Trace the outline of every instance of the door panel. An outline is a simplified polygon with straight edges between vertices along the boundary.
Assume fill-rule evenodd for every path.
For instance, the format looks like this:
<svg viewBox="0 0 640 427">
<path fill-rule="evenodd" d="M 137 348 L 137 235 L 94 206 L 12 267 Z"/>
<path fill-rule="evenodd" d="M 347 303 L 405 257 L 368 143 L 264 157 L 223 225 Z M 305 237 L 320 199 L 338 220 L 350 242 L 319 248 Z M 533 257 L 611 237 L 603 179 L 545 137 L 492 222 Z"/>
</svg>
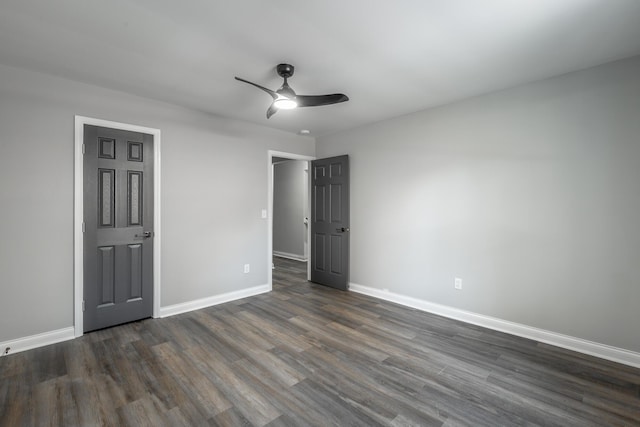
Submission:
<svg viewBox="0 0 640 427">
<path fill-rule="evenodd" d="M 343 212 L 342 205 L 342 184 L 332 184 L 330 187 L 331 201 L 330 205 L 331 217 L 331 223 L 341 223 L 343 220 L 342 216 Z"/>
<path fill-rule="evenodd" d="M 312 193 L 311 246 L 313 250 L 311 257 L 311 281 L 344 290 L 348 290 L 349 262 L 349 167 L 348 155 L 312 161 Z"/>
<path fill-rule="evenodd" d="M 334 235 L 330 235 L 331 243 L 330 253 L 331 261 L 331 273 L 336 274 L 342 274 L 343 270 L 342 261 L 342 246 L 344 242 L 342 236 Z"/>
<path fill-rule="evenodd" d="M 127 246 L 128 250 L 127 257 L 128 265 L 128 302 L 142 298 L 142 281 L 143 277 L 142 250 L 142 244 L 131 244 Z"/>
<path fill-rule="evenodd" d="M 98 187 L 99 195 L 98 210 L 98 215 L 100 219 L 99 226 L 102 227 L 115 227 L 115 170 L 111 169 L 98 169 L 99 180 Z"/>
<path fill-rule="evenodd" d="M 99 247 L 97 283 L 96 283 L 100 298 L 97 300 L 98 306 L 102 306 L 115 303 L 115 279 L 114 275 L 115 271 L 115 247 L 110 246 L 108 247 Z"/>
<path fill-rule="evenodd" d="M 312 260 L 312 269 L 318 272 L 322 272 L 326 271 L 325 264 L 325 237 L 323 234 L 313 233 L 312 239 L 314 242 L 314 251 Z M 313 275 L 312 278 L 313 281 Z"/>
<path fill-rule="evenodd" d="M 325 211 L 326 203 L 326 197 L 325 186 L 320 184 L 313 184 L 313 198 L 312 203 L 314 203 L 314 208 L 312 208 L 312 212 L 314 212 L 314 220 L 318 223 L 324 222 L 326 219 Z"/>
<path fill-rule="evenodd" d="M 152 316 L 153 288 L 153 162 L 153 137 L 146 134 L 85 125 L 84 134 L 84 290 L 84 332 L 95 330 Z"/>
</svg>

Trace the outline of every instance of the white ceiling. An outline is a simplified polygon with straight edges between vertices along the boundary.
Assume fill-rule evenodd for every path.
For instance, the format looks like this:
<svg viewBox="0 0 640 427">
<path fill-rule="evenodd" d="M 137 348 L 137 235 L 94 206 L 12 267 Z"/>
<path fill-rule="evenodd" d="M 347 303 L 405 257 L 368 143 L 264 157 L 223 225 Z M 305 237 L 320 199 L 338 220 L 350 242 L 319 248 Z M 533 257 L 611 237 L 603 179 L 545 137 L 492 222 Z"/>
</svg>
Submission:
<svg viewBox="0 0 640 427">
<path fill-rule="evenodd" d="M 219 115 L 248 121 L 292 132 L 308 128 L 315 137 L 512 86 L 640 54 L 640 0 L 304 0 L 0 0 L 0 64 L 26 68 L 160 100 Z M 298 93 L 307 95 L 343 92 L 352 100 L 338 105 L 279 112 L 267 121 L 265 113 L 272 99 L 264 92 L 233 79 L 236 75 L 276 90 L 283 81 L 275 74 L 275 66 L 284 61 L 297 67 L 289 83 Z"/>
</svg>

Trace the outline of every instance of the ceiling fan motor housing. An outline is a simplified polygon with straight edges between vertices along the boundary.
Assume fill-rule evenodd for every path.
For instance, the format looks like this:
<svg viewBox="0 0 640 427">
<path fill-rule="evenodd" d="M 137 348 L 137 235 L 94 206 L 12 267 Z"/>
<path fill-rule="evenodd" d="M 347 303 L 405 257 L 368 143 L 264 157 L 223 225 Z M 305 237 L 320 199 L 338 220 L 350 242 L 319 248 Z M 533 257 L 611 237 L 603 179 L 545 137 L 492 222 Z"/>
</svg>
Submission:
<svg viewBox="0 0 640 427">
<path fill-rule="evenodd" d="M 287 79 L 285 78 L 290 78 L 294 73 L 294 66 L 289 64 L 278 64 L 276 68 L 277 74 L 281 77 Z"/>
</svg>

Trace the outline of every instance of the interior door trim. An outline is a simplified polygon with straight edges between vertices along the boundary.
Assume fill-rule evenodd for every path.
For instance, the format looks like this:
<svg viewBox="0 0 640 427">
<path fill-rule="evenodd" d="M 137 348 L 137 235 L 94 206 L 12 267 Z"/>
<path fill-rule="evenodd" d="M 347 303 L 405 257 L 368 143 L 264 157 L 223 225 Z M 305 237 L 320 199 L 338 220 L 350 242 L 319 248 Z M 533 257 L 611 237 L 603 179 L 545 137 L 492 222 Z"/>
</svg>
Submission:
<svg viewBox="0 0 640 427">
<path fill-rule="evenodd" d="M 153 300 L 153 318 L 160 317 L 161 285 L 161 199 L 161 137 L 161 131 L 158 129 L 82 116 L 75 115 L 74 148 L 74 263 L 73 271 L 74 285 L 74 333 L 75 337 L 83 336 L 83 314 L 82 305 L 84 288 L 83 283 L 83 257 L 84 253 L 83 238 L 83 160 L 84 124 L 89 125 L 112 128 L 149 134 L 153 136 L 154 140 L 153 148 L 154 152 L 154 220 L 153 259 L 153 287 L 154 291 Z"/>
<path fill-rule="evenodd" d="M 268 200 L 267 217 L 268 227 L 267 250 L 267 281 L 270 292 L 273 288 L 273 272 L 271 267 L 273 262 L 273 193 L 274 189 L 273 182 L 273 157 L 280 157 L 295 160 L 304 160 L 309 162 L 316 159 L 317 157 L 278 151 L 268 150 L 267 162 L 268 178 Z M 307 262 L 307 280 L 310 280 L 310 262 Z M 310 227 L 307 227 L 307 241 L 310 242 Z M 311 196 L 308 199 L 309 206 L 308 207 L 310 211 Z M 310 185 L 311 181 L 309 178 L 309 186 L 308 191 L 310 191 Z M 311 248 L 309 248 L 309 258 L 311 252 Z"/>
</svg>

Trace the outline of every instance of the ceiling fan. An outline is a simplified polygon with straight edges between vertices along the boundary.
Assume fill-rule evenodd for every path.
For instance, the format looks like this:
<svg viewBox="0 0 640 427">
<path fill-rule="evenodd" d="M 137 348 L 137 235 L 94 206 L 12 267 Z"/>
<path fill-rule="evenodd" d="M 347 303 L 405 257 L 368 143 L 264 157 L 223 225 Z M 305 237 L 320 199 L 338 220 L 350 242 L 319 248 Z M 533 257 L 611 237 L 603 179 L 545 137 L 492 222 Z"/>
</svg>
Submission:
<svg viewBox="0 0 640 427">
<path fill-rule="evenodd" d="M 279 64 L 276 68 L 277 74 L 284 79 L 283 85 L 275 91 L 269 89 L 257 84 L 235 76 L 236 80 L 250 84 L 266 92 L 273 97 L 273 101 L 266 113 L 268 119 L 280 109 L 291 109 L 301 107 L 311 107 L 329 105 L 344 102 L 350 100 L 347 96 L 343 94 L 315 95 L 297 95 L 292 88 L 288 85 L 287 81 L 294 73 L 294 66 L 287 64 Z"/>
</svg>

